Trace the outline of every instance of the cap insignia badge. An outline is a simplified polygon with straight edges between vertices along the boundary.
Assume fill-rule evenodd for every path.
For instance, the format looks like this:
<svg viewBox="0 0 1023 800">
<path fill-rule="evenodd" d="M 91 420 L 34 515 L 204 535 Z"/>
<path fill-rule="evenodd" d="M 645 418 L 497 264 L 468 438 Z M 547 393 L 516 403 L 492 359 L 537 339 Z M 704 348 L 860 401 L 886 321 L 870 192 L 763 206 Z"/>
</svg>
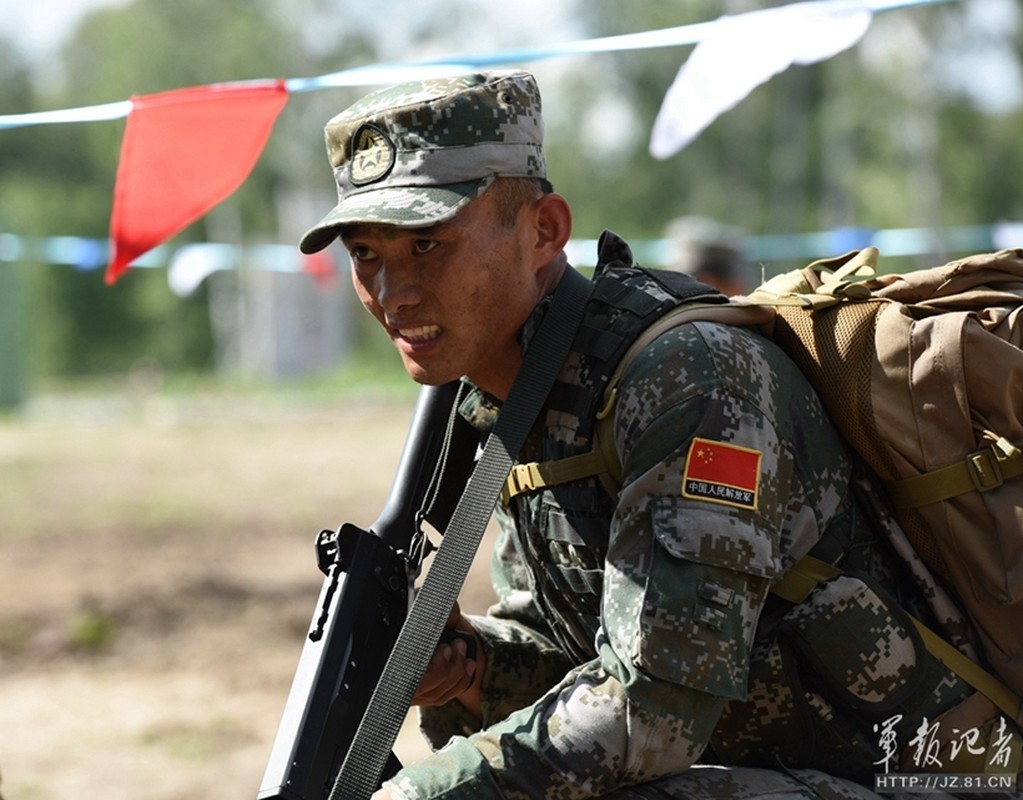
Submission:
<svg viewBox="0 0 1023 800">
<path fill-rule="evenodd" d="M 366 124 L 359 128 L 353 136 L 350 175 L 351 182 L 355 185 L 364 185 L 378 181 L 385 177 L 394 166 L 396 149 L 394 144 L 385 133 L 374 125 Z"/>
</svg>

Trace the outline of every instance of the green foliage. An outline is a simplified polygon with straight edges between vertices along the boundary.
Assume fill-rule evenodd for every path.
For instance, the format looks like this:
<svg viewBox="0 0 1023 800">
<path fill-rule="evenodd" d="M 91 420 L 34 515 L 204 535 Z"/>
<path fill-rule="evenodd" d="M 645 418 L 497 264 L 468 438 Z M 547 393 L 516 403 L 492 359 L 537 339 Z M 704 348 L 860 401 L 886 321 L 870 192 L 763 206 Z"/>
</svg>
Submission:
<svg viewBox="0 0 1023 800">
<path fill-rule="evenodd" d="M 297 33 L 277 18 L 275 5 L 259 0 L 219 0 L 215 4 L 202 0 L 137 0 L 129 6 L 106 8 L 88 16 L 63 52 L 69 89 L 84 102 L 98 102 L 216 82 L 276 77 L 293 67 L 299 50 Z"/>
<path fill-rule="evenodd" d="M 648 136 L 664 94 L 689 52 L 685 47 L 601 56 L 601 69 L 580 68 L 568 95 L 579 98 L 581 111 L 567 115 L 549 137 L 556 184 L 574 200 L 577 233 L 593 237 L 605 226 L 634 237 L 658 237 L 672 217 L 699 214 L 758 234 L 824 230 L 836 227 L 905 227 L 990 221 L 1020 213 L 1014 176 L 1023 152 L 1012 132 L 1019 115 L 1004 119 L 981 113 L 975 105 L 939 92 L 936 64 L 951 42 L 963 49 L 965 10 L 959 3 L 878 14 L 867 36 L 888 43 L 887 59 L 868 58 L 857 47 L 821 64 L 791 68 L 753 91 L 739 106 L 725 113 L 681 153 L 661 163 L 647 154 Z M 608 0 L 592 0 L 578 7 L 590 35 L 607 35 L 675 26 L 780 3 L 733 0 L 729 3 L 676 1 L 624 4 Z M 631 133 L 612 158 L 598 152 L 586 139 L 584 127 L 596 125 Z M 609 95 L 620 101 L 612 113 L 588 116 Z M 940 140 L 932 152 L 926 140 L 932 130 Z"/>
<path fill-rule="evenodd" d="M 214 4 L 201 0 L 138 0 L 129 6 L 106 8 L 87 16 L 62 53 L 65 67 L 63 88 L 44 103 L 56 107 L 108 102 L 136 95 L 224 81 L 292 75 L 302 66 L 298 33 L 278 19 L 276 5 L 245 0 L 223 0 Z M 209 369 L 212 365 L 212 335 L 205 290 L 184 300 L 170 293 L 164 271 L 133 270 L 114 287 L 104 285 L 100 270 L 79 272 L 62 265 L 34 265 L 27 296 L 32 307 L 29 336 L 32 366 L 37 375 L 81 375 L 126 371 L 140 359 L 154 359 L 168 370 Z M 104 238 L 107 233 L 123 123 L 47 126 L 11 132 L 24 150 L 23 157 L 0 161 L 5 180 L 0 184 L 0 223 L 24 235 L 48 236 L 71 235 Z M 235 235 L 276 232 L 275 188 L 288 168 L 270 147 L 246 183 L 231 201 L 242 223 Z M 181 233 L 179 240 L 205 239 L 207 219 Z M 22 88 L 4 105 L 32 106 Z M 0 50 L 0 74 L 5 64 Z"/>
<path fill-rule="evenodd" d="M 33 100 L 30 66 L 12 41 L 0 37 L 0 113 L 17 113 L 31 107 Z M 4 133 L 3 145 L 0 149 L 0 173 L 6 177 L 10 170 L 17 169 L 27 160 L 31 160 L 35 152 L 34 138 L 28 130 L 15 130 Z"/>
<path fill-rule="evenodd" d="M 98 609 L 87 609 L 81 611 L 70 621 L 68 634 L 71 645 L 80 650 L 91 652 L 99 651 L 109 646 L 117 635 L 117 622 L 112 614 Z"/>
<path fill-rule="evenodd" d="M 962 101 L 948 104 L 943 110 L 940 129 L 942 145 L 939 149 L 942 174 L 944 178 L 943 204 L 949 217 L 965 222 L 985 223 L 991 221 L 1023 219 L 1023 197 L 1019 179 L 1023 172 L 1023 149 L 1020 145 L 1020 127 L 1023 122 L 1023 114 L 1017 112 L 1000 115 L 983 120 L 983 147 L 970 148 L 967 153 L 961 144 L 978 135 L 978 121 L 975 109 Z"/>
<path fill-rule="evenodd" d="M 30 322 L 31 358 L 39 374 L 71 376 L 126 372 L 139 361 L 151 359 L 172 371 L 211 367 L 211 333 L 206 291 L 202 289 L 191 297 L 183 299 L 169 294 L 164 270 L 135 269 L 113 287 L 106 286 L 96 272 L 80 272 L 64 266 L 36 265 L 32 272 L 36 290 L 31 292 L 36 311 Z"/>
</svg>

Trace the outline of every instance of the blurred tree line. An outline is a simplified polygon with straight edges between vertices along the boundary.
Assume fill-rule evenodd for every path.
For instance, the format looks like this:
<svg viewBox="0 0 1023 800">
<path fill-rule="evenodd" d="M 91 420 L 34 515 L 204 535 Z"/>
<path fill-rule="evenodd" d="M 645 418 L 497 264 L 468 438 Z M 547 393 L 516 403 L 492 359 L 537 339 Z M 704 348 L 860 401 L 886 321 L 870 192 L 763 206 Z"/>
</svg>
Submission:
<svg viewBox="0 0 1023 800">
<path fill-rule="evenodd" d="M 600 163 L 578 157 L 587 150 L 570 144 L 577 157 L 558 160 L 567 170 L 562 183 L 583 183 L 600 201 L 590 211 L 636 234 L 653 234 L 673 214 L 702 214 L 736 225 L 753 234 L 825 230 L 841 226 L 878 228 L 972 224 L 1019 218 L 1023 210 L 1018 177 L 1023 149 L 1017 134 L 1023 109 L 986 111 L 970 91 L 971 84 L 1018 80 L 1023 39 L 1018 24 L 1010 39 L 1004 30 L 979 30 L 965 1 L 877 14 L 861 44 L 819 65 L 792 68 L 763 85 L 675 157 L 660 163 L 646 154 L 650 126 L 682 59 L 676 49 L 653 50 L 602 57 L 600 69 L 577 76 L 579 96 L 625 98 L 638 136 Z M 753 1 L 619 4 L 611 0 L 592 0 L 579 8 L 592 34 L 605 35 L 682 24 L 785 3 Z M 1011 58 L 1009 75 L 974 68 L 973 73 L 956 73 L 968 59 L 999 48 Z M 1001 4 L 1018 23 L 1018 5 L 1009 0 Z M 595 225 L 587 214 L 583 225 Z"/>
<path fill-rule="evenodd" d="M 1023 219 L 1018 181 L 1023 154 L 1018 134 L 1023 109 L 985 109 L 947 62 L 976 48 L 1006 47 L 1018 69 L 1022 44 L 1018 25 L 1011 38 L 983 29 L 966 38 L 968 4 L 954 2 L 879 14 L 862 44 L 821 65 L 791 69 L 758 89 L 678 155 L 660 163 L 647 154 L 648 135 L 659 105 L 688 50 L 671 48 L 543 62 L 532 66 L 545 90 L 549 165 L 554 183 L 574 204 L 577 237 L 595 238 L 605 226 L 632 238 L 657 238 L 673 217 L 701 214 L 753 234 L 814 231 L 846 226 L 871 227 L 943 226 Z M 380 61 L 428 57 L 669 27 L 777 4 L 747 0 L 672 0 L 625 4 L 612 0 L 565 1 L 567 27 L 535 25 L 533 40 L 499 41 L 485 12 L 468 0 L 416 4 L 382 1 L 369 10 L 343 0 L 176 0 L 138 0 L 88 14 L 61 49 L 57 63 L 36 63 L 12 41 L 0 39 L 0 112 L 11 113 L 103 103 L 170 89 L 241 79 L 316 75 Z M 208 286 L 185 299 L 170 293 L 163 270 L 134 270 L 112 288 L 103 283 L 101 270 L 77 271 L 64 265 L 0 264 L 0 336 L 24 336 L 32 376 L 76 376 L 124 371 L 140 359 L 154 359 L 169 371 L 204 371 L 214 368 Z M 49 125 L 0 132 L 0 230 L 28 236 L 106 237 L 123 123 Z M 310 192 L 329 205 L 333 189 L 320 142 L 323 123 L 364 90 L 334 90 L 294 96 L 282 114 L 260 163 L 239 191 L 174 241 L 281 240 L 280 205 L 298 192 Z"/>
</svg>

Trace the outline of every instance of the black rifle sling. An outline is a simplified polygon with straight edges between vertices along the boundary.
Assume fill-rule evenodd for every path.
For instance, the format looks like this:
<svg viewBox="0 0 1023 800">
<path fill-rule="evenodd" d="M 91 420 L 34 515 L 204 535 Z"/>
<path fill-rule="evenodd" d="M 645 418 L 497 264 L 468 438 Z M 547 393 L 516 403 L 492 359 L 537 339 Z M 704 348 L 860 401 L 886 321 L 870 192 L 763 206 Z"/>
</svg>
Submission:
<svg viewBox="0 0 1023 800">
<path fill-rule="evenodd" d="M 453 513 L 432 564 L 414 600 L 347 753 L 330 796 L 330 800 L 366 800 L 376 790 L 401 725 L 462 586 L 506 478 L 568 354 L 593 284 L 569 266 L 552 297 L 552 303 L 525 353 L 523 363 L 469 481 Z"/>
</svg>

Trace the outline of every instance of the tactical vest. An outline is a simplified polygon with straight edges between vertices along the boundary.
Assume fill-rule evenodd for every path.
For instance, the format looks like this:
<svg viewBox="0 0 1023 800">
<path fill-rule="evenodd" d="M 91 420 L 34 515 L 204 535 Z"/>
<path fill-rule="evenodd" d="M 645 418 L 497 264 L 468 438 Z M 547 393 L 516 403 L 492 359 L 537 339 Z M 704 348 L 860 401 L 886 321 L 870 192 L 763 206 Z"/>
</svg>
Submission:
<svg viewBox="0 0 1023 800">
<path fill-rule="evenodd" d="M 684 302 L 725 302 L 723 295 L 683 274 L 652 271 L 633 265 L 630 247 L 613 233 L 605 232 L 598 244 L 598 260 L 590 302 L 569 358 L 569 369 L 564 371 L 547 399 L 543 419 L 529 436 L 518 461 L 557 461 L 591 452 L 594 441 L 596 414 L 615 366 L 641 332 L 666 312 Z M 561 646 L 580 663 L 594 658 L 593 640 L 599 623 L 600 595 L 608 531 L 614 503 L 597 476 L 558 487 L 556 500 L 551 490 L 527 491 L 504 503 L 497 515 L 510 517 L 520 535 L 515 538 L 521 560 L 529 567 L 533 593 Z"/>
</svg>

